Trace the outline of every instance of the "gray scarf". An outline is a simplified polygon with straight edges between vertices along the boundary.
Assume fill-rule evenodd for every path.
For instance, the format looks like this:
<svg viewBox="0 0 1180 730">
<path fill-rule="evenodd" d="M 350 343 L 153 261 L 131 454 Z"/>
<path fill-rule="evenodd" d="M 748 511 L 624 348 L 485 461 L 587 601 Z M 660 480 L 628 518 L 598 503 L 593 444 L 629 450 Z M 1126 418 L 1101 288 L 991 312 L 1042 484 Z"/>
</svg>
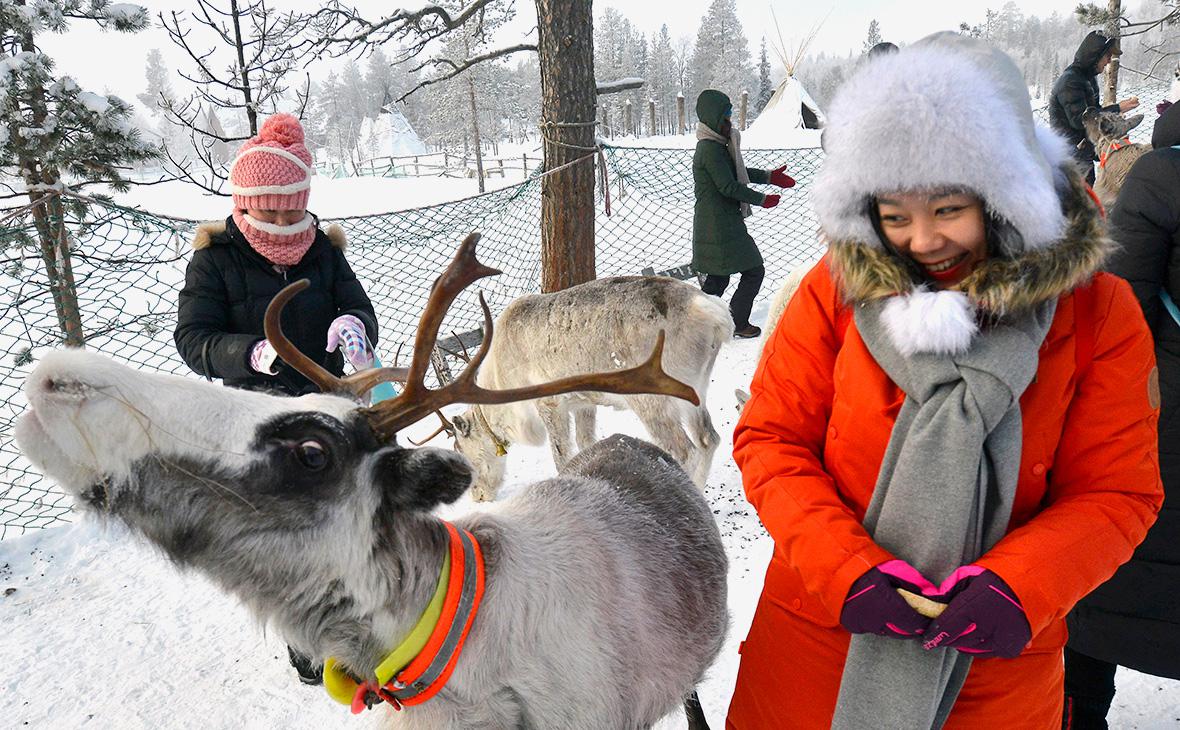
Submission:
<svg viewBox="0 0 1180 730">
<path fill-rule="evenodd" d="M 736 127 L 731 127 L 731 133 L 728 139 L 715 131 L 703 122 L 698 122 L 696 129 L 696 140 L 711 140 L 727 146 L 736 169 L 735 174 L 737 180 L 742 184 L 748 186 L 751 181 L 741 153 L 740 144 L 741 135 Z M 743 201 L 740 204 L 742 218 L 747 218 L 753 213 L 750 204 Z"/>
<path fill-rule="evenodd" d="M 885 454 L 863 524 L 879 545 L 911 564 L 936 585 L 957 568 L 975 561 L 1004 535 L 1011 514 L 1021 456 L 1022 426 L 1019 399 L 1037 371 L 1039 349 L 1057 308 L 1055 298 L 1028 312 L 982 328 L 965 354 L 952 356 L 921 353 L 905 357 L 898 352 L 880 318 L 887 299 L 879 299 L 855 307 L 856 328 L 877 363 L 906 394 Z M 940 728 L 950 713 L 970 667 L 971 657 L 952 649 L 923 650 L 921 643 L 861 634 L 851 638 L 832 727 L 841 730 L 856 728 Z"/>
</svg>

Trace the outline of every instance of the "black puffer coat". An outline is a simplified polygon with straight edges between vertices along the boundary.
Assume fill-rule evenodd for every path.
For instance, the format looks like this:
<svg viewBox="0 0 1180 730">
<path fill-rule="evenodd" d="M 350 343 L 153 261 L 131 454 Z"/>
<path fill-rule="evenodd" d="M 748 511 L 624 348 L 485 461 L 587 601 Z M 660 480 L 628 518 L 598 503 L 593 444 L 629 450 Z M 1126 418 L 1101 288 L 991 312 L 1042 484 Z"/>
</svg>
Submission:
<svg viewBox="0 0 1180 730">
<path fill-rule="evenodd" d="M 344 257 L 344 233 L 334 225 L 327 234 L 317 229 L 316 239 L 300 262 L 283 273 L 250 247 L 230 216 L 225 222 L 202 224 L 192 245 L 195 250 L 187 269 L 185 285 L 179 295 L 179 313 L 174 338 L 181 357 L 196 373 L 223 380 L 226 386 L 275 391 L 293 395 L 319 391 L 315 385 L 285 363 L 276 360 L 277 376 L 265 376 L 250 369 L 249 355 L 254 344 L 263 338 L 263 318 L 269 302 L 286 284 L 306 277 L 311 286 L 297 295 L 283 310 L 282 325 L 286 337 L 302 352 L 337 376 L 343 374 L 343 357 L 339 351 L 325 352 L 328 328 L 335 317 L 350 313 L 364 324 L 369 342 L 377 343 L 378 329 L 373 306 Z"/>
<path fill-rule="evenodd" d="M 1115 41 L 1095 31 L 1088 34 L 1079 45 L 1073 62 L 1054 83 L 1049 102 L 1049 117 L 1051 126 L 1067 139 L 1077 158 L 1084 163 L 1091 163 L 1097 157 L 1093 145 L 1088 141 L 1082 121 L 1082 115 L 1088 107 L 1099 107 L 1099 89 L 1096 77 L 1098 73 L 1097 64 Z M 1108 111 L 1119 111 L 1116 104 L 1102 108 Z"/>
<path fill-rule="evenodd" d="M 1135 162 L 1121 190 L 1110 219 L 1112 233 L 1119 245 L 1108 264 L 1108 270 L 1128 280 L 1137 296 L 1155 340 L 1161 399 L 1159 427 L 1159 458 L 1166 498 L 1157 520 L 1128 563 L 1122 566 L 1113 578 L 1080 602 L 1069 617 L 1070 647 L 1084 654 L 1151 674 L 1180 679 L 1180 550 L 1180 327 L 1166 309 L 1159 295 L 1162 286 L 1174 300 L 1180 301 L 1180 150 L 1170 147 L 1180 143 L 1180 105 L 1174 105 L 1157 122 L 1153 139 L 1154 150 Z"/>
</svg>

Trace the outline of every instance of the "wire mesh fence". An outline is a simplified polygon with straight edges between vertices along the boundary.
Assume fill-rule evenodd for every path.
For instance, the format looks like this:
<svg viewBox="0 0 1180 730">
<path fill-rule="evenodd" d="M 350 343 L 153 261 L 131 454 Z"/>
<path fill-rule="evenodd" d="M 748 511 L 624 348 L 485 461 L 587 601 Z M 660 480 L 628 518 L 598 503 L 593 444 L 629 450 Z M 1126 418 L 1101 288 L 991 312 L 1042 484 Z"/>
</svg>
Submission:
<svg viewBox="0 0 1180 730">
<path fill-rule="evenodd" d="M 348 237 L 347 257 L 373 302 L 382 329 L 378 352 L 388 364 L 399 350 L 410 353 L 418 318 L 434 277 L 445 268 L 460 241 L 472 230 L 481 232 L 480 259 L 505 273 L 479 282 L 494 315 L 521 294 L 537 291 L 540 277 L 541 179 L 535 178 L 477 197 L 393 213 L 338 219 Z M 181 360 L 172 341 L 177 300 L 197 223 L 94 201 L 66 219 L 77 292 L 87 347 L 143 369 L 195 377 Z M 5 295 L 0 304 L 0 524 L 0 539 L 69 520 L 70 500 L 28 464 L 16 448 L 11 431 L 26 404 L 20 388 L 41 353 L 61 345 L 62 337 L 32 218 L 27 210 L 0 210 L 0 281 Z M 691 167 L 693 150 L 607 147 L 608 191 L 599 186 L 596 202 L 596 261 L 598 277 L 682 269 L 691 259 L 693 197 Z M 748 150 L 747 165 L 769 169 L 785 163 L 797 182 L 775 209 L 759 210 L 746 222 L 765 259 L 767 277 L 761 297 L 769 297 L 787 272 L 820 256 L 816 221 L 809 202 L 809 187 L 823 159 L 820 149 Z M 452 305 L 440 332 L 468 333 L 483 323 L 475 291 L 468 290 Z M 1131 89 L 1151 112 L 1167 87 Z M 1135 140 L 1150 139 L 1150 122 L 1134 132 Z"/>
</svg>

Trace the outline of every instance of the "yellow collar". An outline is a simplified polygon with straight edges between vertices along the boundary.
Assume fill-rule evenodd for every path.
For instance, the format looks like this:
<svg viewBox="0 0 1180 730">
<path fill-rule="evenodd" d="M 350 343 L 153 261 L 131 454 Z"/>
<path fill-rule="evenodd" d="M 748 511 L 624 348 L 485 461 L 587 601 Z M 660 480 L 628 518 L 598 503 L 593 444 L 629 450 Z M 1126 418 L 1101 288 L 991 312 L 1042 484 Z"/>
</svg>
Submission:
<svg viewBox="0 0 1180 730">
<path fill-rule="evenodd" d="M 435 593 L 416 624 L 398 646 L 391 651 L 379 664 L 374 671 L 378 686 L 384 686 L 403 668 L 424 649 L 442 614 L 451 568 L 451 556 L 449 550 L 444 557 Z M 332 656 L 325 661 L 323 678 L 326 691 L 336 701 L 346 705 L 352 705 L 359 684 L 340 667 Z"/>
<path fill-rule="evenodd" d="M 492 428 L 479 405 L 474 405 L 473 410 L 476 416 L 490 435 L 496 448 L 496 456 L 505 456 L 508 452 L 509 442 L 505 439 L 501 438 Z"/>
<path fill-rule="evenodd" d="M 485 587 L 485 566 L 480 545 L 473 534 L 443 519 L 442 524 L 449 536 L 449 549 L 444 558 L 434 595 L 413 629 L 375 668 L 372 676 L 358 681 L 341 668 L 333 657 L 325 662 L 324 685 L 330 697 L 350 706 L 354 715 L 380 702 L 389 702 L 395 709 L 424 703 L 440 692 L 448 681 L 458 661 L 481 602 Z"/>
</svg>

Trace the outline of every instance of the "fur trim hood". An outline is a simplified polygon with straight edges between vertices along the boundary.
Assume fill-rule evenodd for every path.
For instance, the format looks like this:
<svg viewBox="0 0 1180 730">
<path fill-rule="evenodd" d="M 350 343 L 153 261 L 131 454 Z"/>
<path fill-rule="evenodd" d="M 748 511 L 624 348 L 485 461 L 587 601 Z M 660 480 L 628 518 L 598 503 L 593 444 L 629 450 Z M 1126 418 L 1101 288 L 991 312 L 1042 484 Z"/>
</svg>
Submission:
<svg viewBox="0 0 1180 730">
<path fill-rule="evenodd" d="M 846 301 L 859 303 L 893 296 L 883 315 L 895 343 L 904 354 L 923 352 L 950 354 L 966 351 L 977 331 L 979 322 L 1025 312 L 1043 303 L 1055 299 L 1090 279 L 1102 264 L 1112 245 L 1100 210 L 1079 173 L 1068 167 L 1069 187 L 1056 209 L 1065 212 L 1066 231 L 1055 244 L 1015 255 L 991 255 L 950 291 L 931 291 L 916 285 L 904 262 L 878 244 L 852 240 L 838 240 L 829 242 L 830 269 Z"/>
<path fill-rule="evenodd" d="M 213 238 L 225 233 L 227 225 L 225 220 L 218 220 L 199 224 L 196 229 L 191 244 L 193 251 L 204 249 L 212 245 Z M 332 224 L 322 230 L 333 246 L 342 250 L 346 248 L 347 242 L 346 235 L 342 227 L 337 224 Z"/>
<path fill-rule="evenodd" d="M 1018 68 L 1007 55 L 982 41 L 947 32 L 929 36 L 895 53 L 870 58 L 843 84 L 832 103 L 824 136 L 825 159 L 813 186 L 813 202 L 823 232 L 831 240 L 857 240 L 879 246 L 868 212 L 872 199 L 881 193 L 951 188 L 969 190 L 983 199 L 989 214 L 1010 224 L 1019 235 L 1005 242 L 1017 249 L 1004 252 L 1012 255 L 1048 247 L 1060 239 L 1067 225 L 1059 200 L 1068 183 L 1063 172 L 1072 159 L 1067 143 L 1046 127 L 1034 124 L 1027 90 Z"/>
</svg>

